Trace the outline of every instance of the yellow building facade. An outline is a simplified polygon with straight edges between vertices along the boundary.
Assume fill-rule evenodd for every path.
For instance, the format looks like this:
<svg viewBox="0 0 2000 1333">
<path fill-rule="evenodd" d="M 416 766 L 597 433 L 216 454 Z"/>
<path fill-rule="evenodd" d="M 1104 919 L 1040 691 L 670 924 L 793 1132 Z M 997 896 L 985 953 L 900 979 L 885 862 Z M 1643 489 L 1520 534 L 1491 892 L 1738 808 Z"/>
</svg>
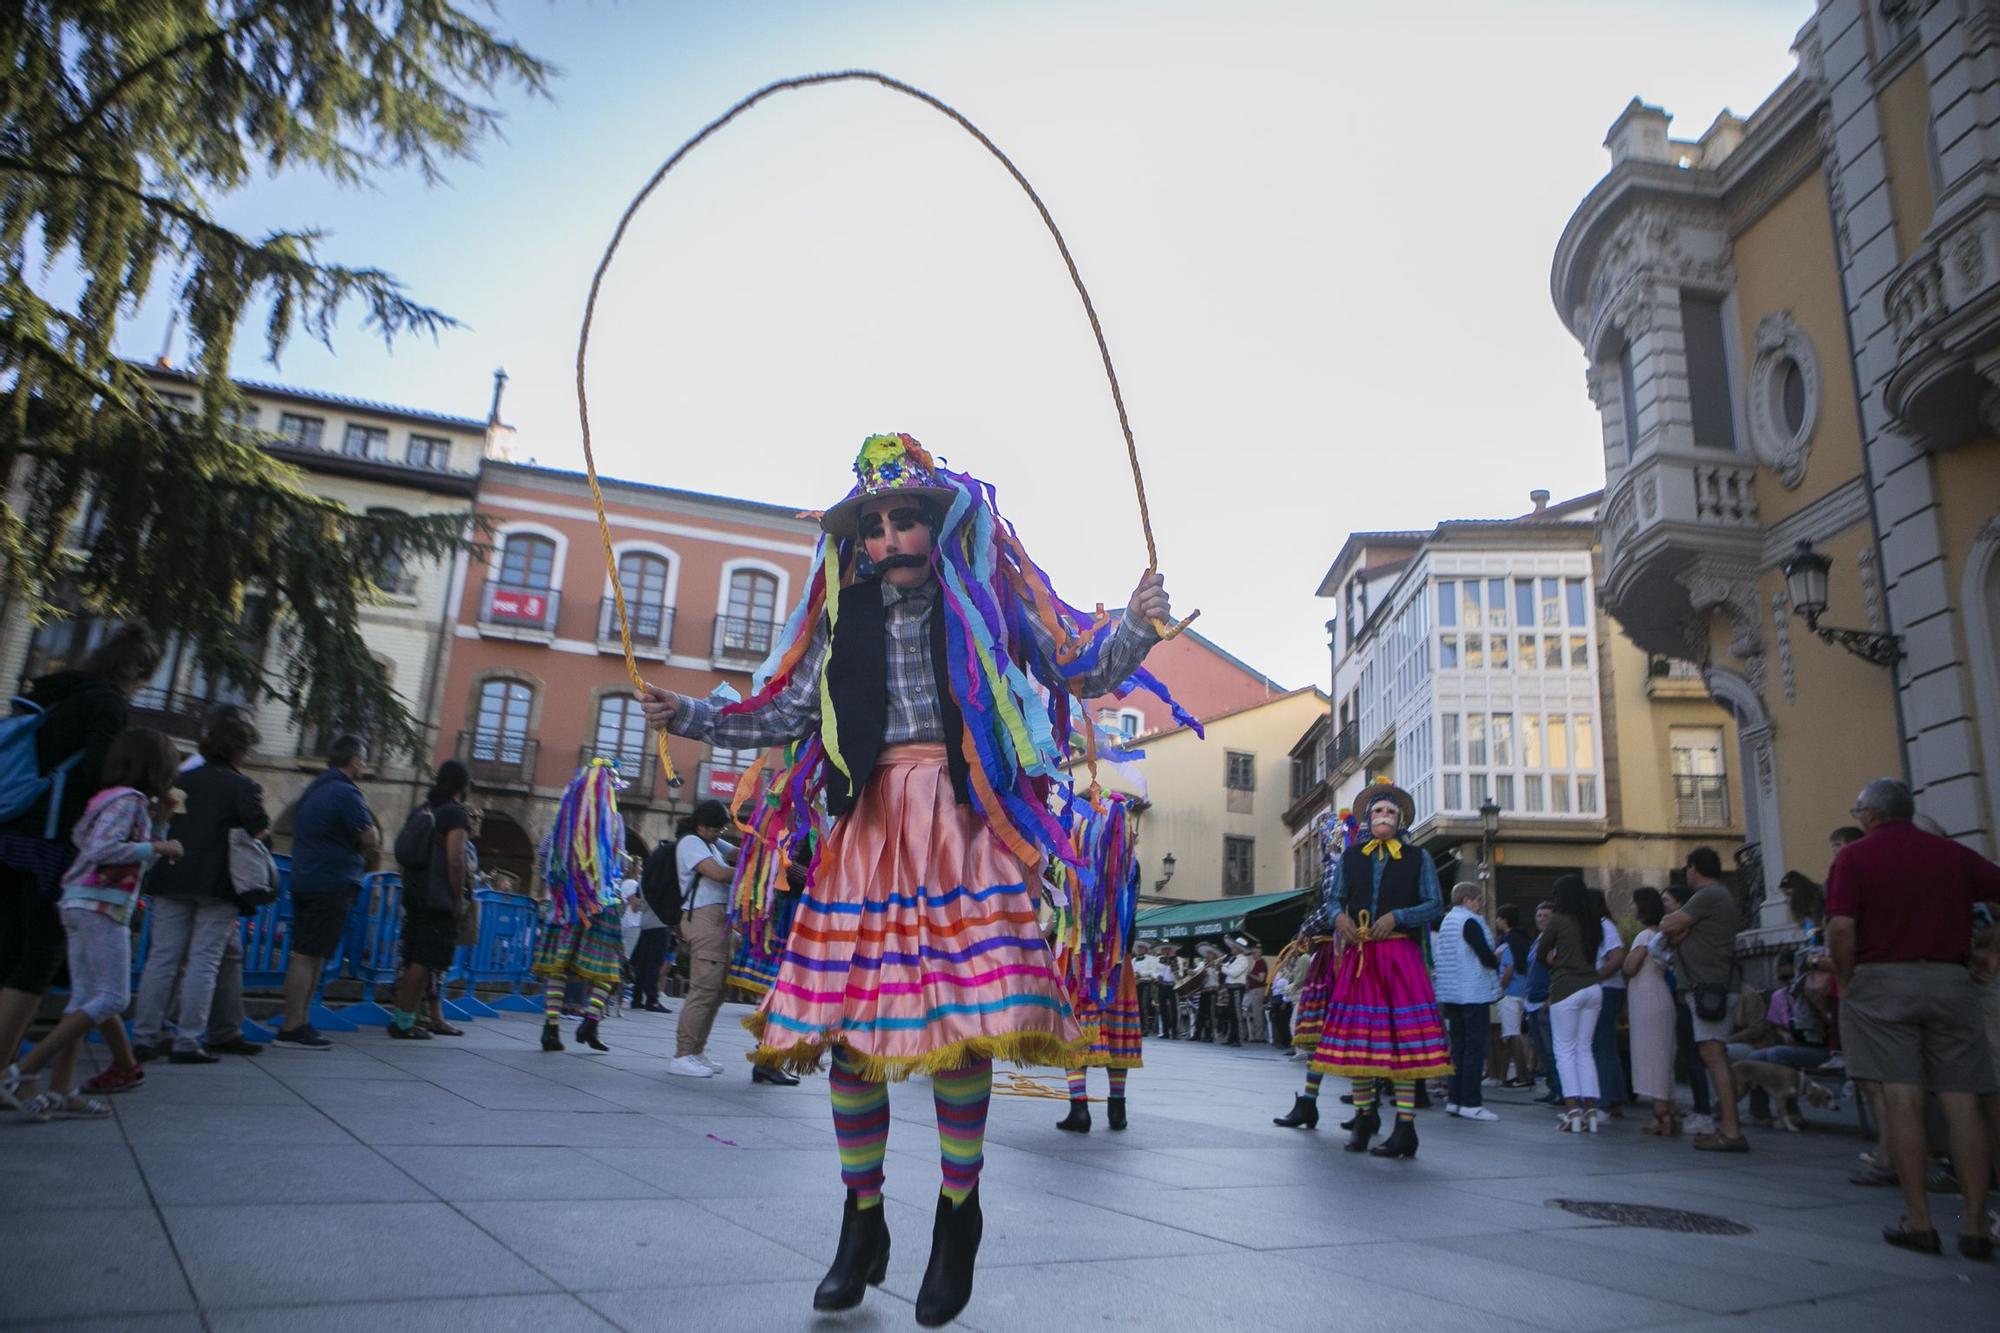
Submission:
<svg viewBox="0 0 2000 1333">
<path fill-rule="evenodd" d="M 2000 125 L 1982 92 L 2000 79 L 2000 5 L 1981 0 L 1878 6 L 1858 0 L 1824 0 L 1795 43 L 1799 66 L 1746 120 L 1725 112 L 1695 141 L 1671 138 L 1668 113 L 1634 98 L 1606 137 L 1613 168 L 1576 209 L 1557 246 L 1550 285 L 1557 310 L 1587 355 L 1587 387 L 1602 419 L 1607 485 L 1598 520 L 1604 610 L 1642 651 L 1697 663 L 1707 692 L 1733 715 L 1741 749 L 1745 835 L 1760 851 L 1764 928 L 1786 926 L 1777 880 L 1788 869 L 1823 880 L 1830 858 L 1827 841 L 1867 779 L 1890 774 L 1910 781 L 1921 811 L 1988 856 L 2000 821 L 2000 440 Z M 1786 577 L 1824 561 L 1824 606 L 1809 584 Z"/>
</svg>

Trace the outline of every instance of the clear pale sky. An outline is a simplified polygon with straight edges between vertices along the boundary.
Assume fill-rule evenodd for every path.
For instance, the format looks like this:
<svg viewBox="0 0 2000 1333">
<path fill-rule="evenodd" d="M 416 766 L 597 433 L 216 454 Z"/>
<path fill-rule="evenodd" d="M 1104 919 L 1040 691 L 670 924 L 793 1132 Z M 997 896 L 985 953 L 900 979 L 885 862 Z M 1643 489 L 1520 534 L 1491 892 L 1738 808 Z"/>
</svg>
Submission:
<svg viewBox="0 0 2000 1333">
<path fill-rule="evenodd" d="M 1162 561 L 1178 609 L 1203 608 L 1202 631 L 1289 686 L 1327 680 L 1320 577 L 1348 531 L 1522 512 L 1535 486 L 1567 497 L 1602 485 L 1602 454 L 1579 351 L 1548 301 L 1549 258 L 1569 213 L 1608 168 L 1604 130 L 1635 93 L 1675 114 L 1676 137 L 1695 138 L 1724 106 L 1747 115 L 1794 67 L 1789 48 L 1811 0 L 1472 0 L 1411 6 L 1352 3 L 552 3 L 506 0 L 498 23 L 563 70 L 549 102 L 508 94 L 504 134 L 430 190 L 412 175 L 353 192 L 290 174 L 221 201 L 223 219 L 242 228 L 324 226 L 327 257 L 385 268 L 469 327 L 388 350 L 353 320 L 330 351 L 298 340 L 274 369 L 246 325 L 237 375 L 483 417 L 496 365 L 511 373 L 504 412 L 524 454 L 550 466 L 581 467 L 572 368 L 588 278 L 625 202 L 676 144 L 764 81 L 814 70 L 873 67 L 931 90 L 978 122 L 1033 180 L 1065 232 L 1104 321 L 1139 443 Z M 1032 205 L 976 143 L 926 108 L 875 87 L 789 93 L 750 112 L 676 169 L 629 233 L 598 314 L 591 364 L 593 435 L 605 474 L 817 509 L 845 492 L 853 451 L 868 432 L 902 430 L 999 487 L 1000 503 L 1070 601 L 1123 603 L 1145 559 L 1121 438 L 1086 320 Z M 128 324 L 127 353 L 156 355 L 164 320 L 152 309 Z"/>
</svg>

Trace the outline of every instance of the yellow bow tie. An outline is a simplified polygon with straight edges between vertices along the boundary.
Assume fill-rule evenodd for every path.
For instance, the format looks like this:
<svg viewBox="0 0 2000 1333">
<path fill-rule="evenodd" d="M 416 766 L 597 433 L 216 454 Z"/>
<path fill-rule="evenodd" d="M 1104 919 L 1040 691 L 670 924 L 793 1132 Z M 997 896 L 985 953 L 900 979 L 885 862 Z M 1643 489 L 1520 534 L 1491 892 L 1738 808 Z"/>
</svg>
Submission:
<svg viewBox="0 0 2000 1333">
<path fill-rule="evenodd" d="M 1387 840 L 1372 839 L 1363 845 L 1362 849 L 1365 855 L 1372 856 L 1379 851 L 1385 851 L 1391 860 L 1400 860 L 1402 853 L 1402 845 L 1399 839 L 1392 838 Z"/>
</svg>

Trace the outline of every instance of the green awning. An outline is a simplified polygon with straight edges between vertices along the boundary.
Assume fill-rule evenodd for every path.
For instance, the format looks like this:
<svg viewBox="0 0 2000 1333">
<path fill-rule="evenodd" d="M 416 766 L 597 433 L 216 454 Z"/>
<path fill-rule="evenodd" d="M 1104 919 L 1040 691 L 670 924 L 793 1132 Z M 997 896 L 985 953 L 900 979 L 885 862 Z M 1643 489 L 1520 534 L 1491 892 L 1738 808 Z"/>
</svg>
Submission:
<svg viewBox="0 0 2000 1333">
<path fill-rule="evenodd" d="M 1169 940 L 1188 939 L 1231 932 L 1242 928 L 1246 917 L 1257 912 L 1284 906 L 1307 896 L 1309 890 L 1284 891 L 1180 904 L 1143 911 L 1137 914 L 1133 930 L 1138 937 Z"/>
</svg>

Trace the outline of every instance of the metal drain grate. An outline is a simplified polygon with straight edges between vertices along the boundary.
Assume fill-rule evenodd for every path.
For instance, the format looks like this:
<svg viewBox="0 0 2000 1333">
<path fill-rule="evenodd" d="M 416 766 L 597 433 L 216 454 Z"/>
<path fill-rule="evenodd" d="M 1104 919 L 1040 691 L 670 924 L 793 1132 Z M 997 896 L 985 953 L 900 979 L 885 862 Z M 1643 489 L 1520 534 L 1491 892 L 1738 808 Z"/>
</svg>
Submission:
<svg viewBox="0 0 2000 1333">
<path fill-rule="evenodd" d="M 1545 1204 L 1576 1215 L 1616 1225 L 1693 1234 L 1734 1236 L 1752 1234 L 1753 1227 L 1719 1216 L 1677 1209 L 1615 1202 L 1568 1199 L 1551 1199 Z"/>
</svg>

